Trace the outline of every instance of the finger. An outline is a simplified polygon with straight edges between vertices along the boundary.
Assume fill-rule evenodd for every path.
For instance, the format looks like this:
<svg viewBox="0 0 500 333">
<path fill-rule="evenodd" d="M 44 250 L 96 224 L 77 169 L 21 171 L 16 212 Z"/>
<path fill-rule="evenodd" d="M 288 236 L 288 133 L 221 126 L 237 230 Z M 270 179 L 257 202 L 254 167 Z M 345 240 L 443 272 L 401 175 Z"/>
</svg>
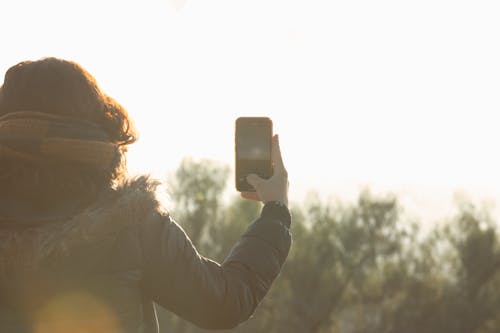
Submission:
<svg viewBox="0 0 500 333">
<path fill-rule="evenodd" d="M 259 175 L 253 174 L 249 174 L 246 179 L 248 183 L 256 189 L 261 183 L 265 181 L 265 180 L 258 176 Z"/>
<path fill-rule="evenodd" d="M 260 199 L 256 192 L 241 192 L 241 196 L 246 199 L 258 201 L 260 201 Z"/>
<path fill-rule="evenodd" d="M 276 171 L 282 174 L 285 170 L 284 164 L 282 158 L 279 143 L 279 138 L 277 134 L 273 136 L 272 145 L 272 160 Z"/>
</svg>

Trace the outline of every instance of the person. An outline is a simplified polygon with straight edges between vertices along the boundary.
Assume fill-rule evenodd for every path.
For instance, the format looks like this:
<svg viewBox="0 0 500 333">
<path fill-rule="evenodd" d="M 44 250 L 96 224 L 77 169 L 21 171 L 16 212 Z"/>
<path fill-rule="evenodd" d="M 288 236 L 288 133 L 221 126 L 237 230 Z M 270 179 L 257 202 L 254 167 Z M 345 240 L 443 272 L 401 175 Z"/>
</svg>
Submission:
<svg viewBox="0 0 500 333">
<path fill-rule="evenodd" d="M 189 238 L 157 199 L 156 192 L 159 182 L 147 175 L 127 177 L 125 158 L 128 146 L 137 140 L 137 132 L 126 110 L 115 100 L 101 91 L 94 78 L 77 63 L 52 57 L 33 61 L 24 61 L 7 70 L 0 92 L 0 331 L 13 333 L 108 332 L 158 332 L 156 304 L 203 328 L 216 329 L 232 328 L 249 318 L 271 287 L 287 257 L 291 244 L 290 228 L 291 218 L 288 208 L 288 177 L 280 154 L 278 138 L 274 136 L 272 149 L 274 168 L 274 175 L 266 181 L 253 174 L 247 178 L 257 192 L 240 194 L 245 198 L 264 202 L 261 213 L 250 225 L 221 264 L 199 254 Z"/>
</svg>

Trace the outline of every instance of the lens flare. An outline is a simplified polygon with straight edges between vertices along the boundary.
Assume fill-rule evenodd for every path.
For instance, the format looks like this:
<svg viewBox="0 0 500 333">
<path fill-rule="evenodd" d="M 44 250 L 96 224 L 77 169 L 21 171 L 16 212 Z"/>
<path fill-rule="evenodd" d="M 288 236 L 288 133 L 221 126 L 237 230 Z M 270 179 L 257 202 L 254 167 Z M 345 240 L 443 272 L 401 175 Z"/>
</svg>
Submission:
<svg viewBox="0 0 500 333">
<path fill-rule="evenodd" d="M 38 333 L 64 333 L 68 332 L 79 333 L 102 332 L 113 333 L 121 331 L 118 319 L 113 310 L 96 297 L 88 293 L 79 291 L 64 294 L 51 299 L 42 307 L 38 313 L 33 332 Z"/>
</svg>

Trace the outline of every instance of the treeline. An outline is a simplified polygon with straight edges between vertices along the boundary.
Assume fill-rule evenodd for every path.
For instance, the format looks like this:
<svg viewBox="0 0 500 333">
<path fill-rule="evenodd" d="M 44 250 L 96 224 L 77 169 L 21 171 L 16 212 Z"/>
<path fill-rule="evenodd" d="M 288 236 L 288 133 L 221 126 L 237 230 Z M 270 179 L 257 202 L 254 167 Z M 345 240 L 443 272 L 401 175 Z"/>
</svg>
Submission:
<svg viewBox="0 0 500 333">
<path fill-rule="evenodd" d="M 264 332 L 277 333 L 500 333 L 500 238 L 497 224 L 484 212 L 467 203 L 457 207 L 457 214 L 424 235 L 419 231 L 419 223 L 406 220 L 396 198 L 390 195 L 382 197 L 363 192 L 355 203 L 348 205 L 324 203 L 319 200 L 292 206 L 293 222 L 292 228 L 293 246 L 288 260 L 270 292 L 249 321 L 228 332 L 247 333 Z M 195 161 L 187 159 L 182 162 L 171 182 L 172 215 L 183 227 L 203 255 L 222 261 L 234 243 L 260 211 L 260 204 L 235 197 L 227 203 L 223 196 L 230 173 L 228 168 L 210 161 Z M 193 333 L 206 332 L 162 310 L 159 318 L 164 333 Z"/>
</svg>

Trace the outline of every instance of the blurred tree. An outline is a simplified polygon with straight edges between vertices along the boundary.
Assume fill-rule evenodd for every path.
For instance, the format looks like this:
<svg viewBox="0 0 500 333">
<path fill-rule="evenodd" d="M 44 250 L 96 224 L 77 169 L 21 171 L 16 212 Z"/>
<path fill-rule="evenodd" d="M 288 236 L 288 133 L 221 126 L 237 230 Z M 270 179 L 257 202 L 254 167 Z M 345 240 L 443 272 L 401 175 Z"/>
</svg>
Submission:
<svg viewBox="0 0 500 333">
<path fill-rule="evenodd" d="M 463 205 L 458 216 L 454 218 L 442 228 L 436 228 L 426 241 L 421 243 L 415 256 L 411 259 L 413 267 L 399 291 L 401 296 L 396 303 L 395 309 L 390 316 L 390 328 L 379 332 L 388 332 L 471 333 L 500 332 L 500 249 L 495 225 L 488 216 L 477 211 L 473 206 Z"/>
<path fill-rule="evenodd" d="M 188 158 L 182 161 L 171 183 L 172 198 L 174 202 L 174 215 L 191 239 L 194 245 L 203 251 L 209 247 L 204 237 L 206 229 L 211 225 L 215 224 L 219 218 L 223 193 L 226 186 L 229 174 L 229 168 L 216 162 L 208 160 L 196 160 Z"/>
<path fill-rule="evenodd" d="M 453 222 L 445 228 L 444 232 L 451 247 L 455 265 L 452 269 L 452 275 L 456 278 L 446 297 L 447 308 L 443 311 L 447 318 L 457 318 L 453 321 L 449 321 L 448 329 L 458 333 L 477 332 L 493 320 L 497 319 L 500 312 L 500 285 L 498 284 L 500 276 L 500 247 L 495 224 L 488 215 L 481 212 L 471 205 L 462 205 L 460 214 Z"/>
<path fill-rule="evenodd" d="M 294 242 L 292 253 L 284 270 L 282 279 L 289 284 L 291 299 L 288 303 L 289 311 L 281 329 L 276 332 L 332 332 L 336 327 L 342 332 L 352 328 L 346 328 L 347 323 L 343 319 L 356 303 L 368 301 L 375 296 L 367 281 L 373 281 L 375 273 L 387 263 L 397 260 L 398 253 L 402 248 L 406 233 L 397 224 L 399 216 L 399 208 L 395 198 L 375 198 L 365 191 L 360 196 L 357 205 L 349 207 L 326 205 L 319 202 L 313 203 L 308 207 L 306 217 L 307 225 L 294 222 L 293 230 Z M 364 316 L 369 320 L 370 315 L 365 312 Z M 358 325 L 364 319 L 355 321 Z M 378 279 L 382 279 L 380 271 Z"/>
<path fill-rule="evenodd" d="M 255 201 L 251 201 L 237 197 L 236 196 L 224 210 L 218 222 L 210 225 L 207 231 L 210 238 L 211 245 L 209 255 L 220 262 L 226 257 L 235 243 L 244 232 L 251 222 L 259 216 L 262 204 Z"/>
</svg>

